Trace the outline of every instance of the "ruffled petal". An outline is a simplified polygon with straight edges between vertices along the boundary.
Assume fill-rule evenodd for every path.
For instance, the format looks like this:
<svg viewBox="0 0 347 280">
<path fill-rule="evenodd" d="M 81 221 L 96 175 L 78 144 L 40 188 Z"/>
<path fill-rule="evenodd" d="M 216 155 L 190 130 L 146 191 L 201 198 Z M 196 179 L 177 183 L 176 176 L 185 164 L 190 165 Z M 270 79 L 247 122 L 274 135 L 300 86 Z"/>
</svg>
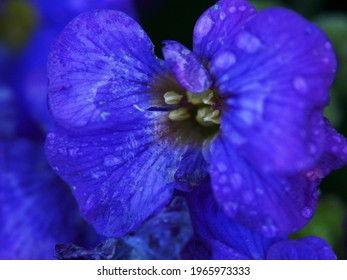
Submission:
<svg viewBox="0 0 347 280">
<path fill-rule="evenodd" d="M 318 196 L 317 189 L 319 181 L 314 178 L 310 178 L 304 173 L 297 173 L 290 175 L 284 175 L 273 173 L 268 173 L 262 172 L 253 166 L 251 162 L 241 156 L 233 148 L 227 137 L 221 134 L 211 143 L 211 177 L 212 185 L 217 201 L 229 216 L 244 225 L 266 236 L 271 237 L 277 235 L 283 235 L 297 231 L 310 221 L 315 209 Z"/>
<path fill-rule="evenodd" d="M 84 223 L 79 215 L 77 206 L 67 187 L 57 178 L 45 161 L 42 148 L 25 141 L 0 142 L 0 213 L 1 217 L 0 226 L 0 259 L 54 259 L 56 242 L 73 242 L 85 246 L 90 246 L 91 229 Z"/>
<path fill-rule="evenodd" d="M 195 233 L 207 243 L 212 251 L 212 255 L 214 259 L 265 259 L 265 253 L 272 243 L 283 238 L 266 238 L 259 234 L 251 231 L 227 216 L 224 212 L 222 207 L 216 202 L 208 182 L 206 182 L 195 190 L 189 194 L 189 199 L 191 215 Z"/>
<path fill-rule="evenodd" d="M 320 121 L 323 114 L 323 108 L 328 104 L 330 87 L 336 71 L 336 59 L 330 43 L 327 38 L 319 28 L 293 12 L 283 9 L 267 9 L 257 14 L 244 24 L 243 29 L 230 37 L 228 43 L 221 46 L 209 62 L 209 68 L 216 81 L 216 88 L 225 108 L 221 120 L 221 128 L 239 152 L 260 170 L 290 172 L 312 168 L 324 150 L 324 123 Z"/>
<path fill-rule="evenodd" d="M 76 198 L 82 213 L 86 220 L 93 225 L 100 234 L 111 237 L 118 237 L 136 229 L 150 215 L 167 204 L 171 197 L 175 184 L 175 173 L 179 167 L 181 156 L 188 151 L 188 147 L 174 148 L 167 135 L 162 135 L 162 130 L 156 131 L 154 126 L 159 124 L 139 120 L 131 127 L 121 126 L 114 132 L 92 135 L 85 135 L 65 130 L 57 126 L 48 135 L 46 145 L 46 153 L 53 168 L 71 187 Z"/>
<path fill-rule="evenodd" d="M 326 176 L 332 171 L 341 167 L 347 164 L 347 140 L 344 136 L 340 134 L 333 128 L 331 126 L 328 120 L 325 120 L 325 139 L 326 139 L 324 148 L 324 152 L 321 158 L 318 162 L 317 166 L 308 172 L 307 176 L 312 178 L 321 179 Z"/>
<path fill-rule="evenodd" d="M 193 49 L 195 53 L 205 61 L 209 61 L 214 54 L 225 44 L 229 44 L 230 42 L 229 38 L 232 38 L 256 12 L 255 8 L 247 1 L 243 0 L 221 0 L 202 14 L 195 25 L 193 37 Z M 227 56 L 226 58 L 220 59 L 220 63 L 225 64 L 228 60 Z"/>
<path fill-rule="evenodd" d="M 188 242 L 192 235 L 192 229 L 187 204 L 184 198 L 180 197 L 174 197 L 170 204 L 159 213 L 148 219 L 136 232 L 118 239 L 107 239 L 93 249 L 87 249 L 77 246 L 69 244 L 58 244 L 57 249 L 58 259 L 106 259 L 110 260 L 125 259 L 133 260 L 136 259 L 154 259 L 158 260 L 169 259 L 179 259 L 181 252 Z"/>
<path fill-rule="evenodd" d="M 108 10 L 101 10 L 82 14 L 73 20 L 60 35 L 54 45 L 48 59 L 49 91 L 49 105 L 54 118 L 62 126 L 66 128 L 87 130 L 92 131 L 116 128 L 121 123 L 135 122 L 136 117 L 148 108 L 157 107 L 160 102 L 164 103 L 164 98 L 159 98 L 154 86 L 159 76 L 164 75 L 165 69 L 160 60 L 155 57 L 151 41 L 139 25 L 132 19 L 121 12 Z"/>
<path fill-rule="evenodd" d="M 313 236 L 309 236 L 299 239 L 298 241 L 308 246 L 315 251 L 316 255 L 317 255 L 317 259 L 322 260 L 335 260 L 336 256 L 333 250 L 330 246 L 327 241 L 319 237 Z"/>
<path fill-rule="evenodd" d="M 318 237 L 310 236 L 311 237 L 306 237 L 296 241 L 285 241 L 279 242 L 271 246 L 267 254 L 267 259 L 278 260 L 335 260 L 336 257 L 332 249 L 326 241 Z"/>
<path fill-rule="evenodd" d="M 188 49 L 179 43 L 172 41 L 164 41 L 165 45 L 163 48 L 163 53 L 165 60 L 168 64 L 175 77 L 182 87 L 191 92 L 198 93 L 204 92 L 212 85 L 212 81 L 210 75 L 199 60 L 197 56 Z"/>
</svg>

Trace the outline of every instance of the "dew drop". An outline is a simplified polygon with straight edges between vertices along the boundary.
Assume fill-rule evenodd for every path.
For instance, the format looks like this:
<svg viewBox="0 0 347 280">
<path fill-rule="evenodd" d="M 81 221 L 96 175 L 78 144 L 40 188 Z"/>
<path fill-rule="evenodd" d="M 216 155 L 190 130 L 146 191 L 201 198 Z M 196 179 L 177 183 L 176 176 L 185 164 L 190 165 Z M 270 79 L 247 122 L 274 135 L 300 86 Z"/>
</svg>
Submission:
<svg viewBox="0 0 347 280">
<path fill-rule="evenodd" d="M 60 169 L 56 166 L 53 166 L 53 170 L 56 172 L 60 171 L 58 170 Z"/>
<path fill-rule="evenodd" d="M 278 230 L 276 226 L 271 223 L 266 223 L 268 224 L 263 224 L 261 228 L 261 230 L 264 236 L 270 238 L 274 237 L 277 234 Z"/>
<path fill-rule="evenodd" d="M 330 149 L 332 153 L 337 153 L 339 149 L 338 146 L 332 146 Z"/>
<path fill-rule="evenodd" d="M 52 140 L 54 140 L 56 137 L 55 133 L 48 133 L 47 135 L 47 139 Z"/>
<path fill-rule="evenodd" d="M 324 45 L 326 49 L 331 49 L 332 47 L 332 45 L 328 40 Z"/>
<path fill-rule="evenodd" d="M 307 93 L 308 89 L 308 87 L 306 81 L 303 77 L 300 76 L 296 76 L 293 81 L 293 85 L 296 90 L 301 93 Z"/>
<path fill-rule="evenodd" d="M 235 189 L 239 189 L 242 185 L 243 179 L 242 181 L 242 177 L 241 175 L 237 173 L 234 173 L 230 175 L 230 182 Z"/>
<path fill-rule="evenodd" d="M 313 210 L 309 207 L 305 207 L 301 209 L 301 214 L 304 218 L 309 219 L 313 216 Z"/>
<path fill-rule="evenodd" d="M 253 193 L 249 191 L 245 191 L 244 193 L 243 191 L 243 195 L 242 193 L 244 203 L 249 204 L 251 204 L 253 202 L 254 198 Z"/>
<path fill-rule="evenodd" d="M 235 6 L 231 6 L 229 9 L 230 14 L 231 13 L 235 13 L 236 11 L 236 7 Z"/>
<path fill-rule="evenodd" d="M 263 195 L 264 193 L 264 189 L 260 187 L 259 187 L 255 189 L 255 192 L 259 195 Z"/>
<path fill-rule="evenodd" d="M 107 155 L 104 159 L 104 165 L 108 167 L 111 167 L 119 164 L 121 161 L 120 159 L 112 155 Z"/>
<path fill-rule="evenodd" d="M 197 22 L 196 29 L 196 33 L 197 33 L 199 38 L 201 39 L 203 37 L 211 30 L 213 23 L 213 22 L 209 15 L 204 15 L 206 16 L 201 17 L 199 21 Z"/>
<path fill-rule="evenodd" d="M 75 147 L 76 148 L 70 148 L 69 147 L 68 152 L 71 157 L 76 157 L 78 154 L 79 148 Z"/>
<path fill-rule="evenodd" d="M 223 20 L 225 19 L 226 15 L 224 12 L 221 12 L 219 16 L 220 20 L 224 21 Z"/>
<path fill-rule="evenodd" d="M 227 181 L 227 177 L 224 175 L 223 175 L 218 178 L 218 182 L 221 184 L 225 184 Z"/>
<path fill-rule="evenodd" d="M 242 12 L 246 10 L 246 6 L 243 5 L 238 8 L 240 12 L 241 10 Z"/>
<path fill-rule="evenodd" d="M 261 43 L 259 39 L 248 32 L 246 31 L 240 32 L 236 40 L 236 44 L 238 48 L 243 50 L 248 53 L 254 53 L 258 51 L 262 44 Z"/>
<path fill-rule="evenodd" d="M 224 209 L 227 215 L 231 217 L 234 217 L 236 215 L 238 208 L 238 204 L 235 202 L 226 202 L 228 203 L 224 203 Z"/>
<path fill-rule="evenodd" d="M 220 54 L 219 54 L 215 60 L 213 66 L 218 68 L 221 69 L 226 69 L 236 63 L 236 59 L 235 55 L 231 52 L 224 52 Z"/>
<path fill-rule="evenodd" d="M 316 191 L 315 191 L 312 193 L 312 197 L 316 200 L 319 198 L 320 194 L 319 190 Z"/>
<path fill-rule="evenodd" d="M 223 162 L 218 162 L 217 167 L 220 172 L 224 172 L 227 171 L 227 167 L 225 163 Z"/>
</svg>

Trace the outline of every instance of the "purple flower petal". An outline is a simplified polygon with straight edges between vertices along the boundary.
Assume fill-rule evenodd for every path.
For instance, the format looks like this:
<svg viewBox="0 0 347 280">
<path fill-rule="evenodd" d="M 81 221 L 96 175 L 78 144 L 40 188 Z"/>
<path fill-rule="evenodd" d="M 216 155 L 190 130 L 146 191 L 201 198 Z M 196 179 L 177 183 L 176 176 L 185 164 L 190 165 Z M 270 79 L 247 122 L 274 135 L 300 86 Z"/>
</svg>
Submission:
<svg viewBox="0 0 347 280">
<path fill-rule="evenodd" d="M 188 49 L 179 43 L 172 41 L 164 41 L 165 45 L 163 48 L 163 53 L 164 57 L 175 77 L 180 84 L 182 86 L 190 92 L 199 93 L 206 91 L 212 84 L 212 81 L 210 75 L 199 60 L 197 56 Z"/>
<path fill-rule="evenodd" d="M 0 259 L 54 259 L 56 242 L 74 242 L 81 244 L 81 237 L 88 241 L 90 230 L 79 215 L 77 207 L 68 189 L 55 175 L 45 161 L 42 148 L 25 141 L 13 141 L 9 142 L 0 142 L 0 213 L 1 217 L 0 226 Z M 92 244 L 84 244 L 89 247 Z"/>
<path fill-rule="evenodd" d="M 205 183 L 189 194 L 189 199 L 192 221 L 196 234 L 207 243 L 212 251 L 212 255 L 214 259 L 265 259 L 265 253 L 271 244 L 278 240 L 282 240 L 282 237 L 270 238 L 266 238 L 259 234 L 251 231 L 226 215 L 221 207 L 219 206 L 214 197 L 210 187 L 209 182 L 205 182 Z"/>
<path fill-rule="evenodd" d="M 316 255 L 317 255 L 317 259 L 322 260 L 335 260 L 336 256 L 334 252 L 328 243 L 324 239 L 314 236 L 310 236 L 299 239 L 298 241 L 308 246 L 315 251 Z"/>
<path fill-rule="evenodd" d="M 193 45 L 194 54 L 195 53 L 206 61 L 209 61 L 214 54 L 225 44 L 230 44 L 229 38 L 232 38 L 243 26 L 256 11 L 254 7 L 251 4 L 244 0 L 221 0 L 202 14 L 202 15 L 198 20 L 194 28 Z M 226 60 L 222 59 L 220 60 L 223 65 L 230 59 L 226 58 Z"/>
<path fill-rule="evenodd" d="M 57 126 L 48 135 L 46 145 L 46 151 L 49 161 L 57 173 L 70 185 L 79 205 L 81 211 L 86 220 L 93 225 L 100 234 L 111 237 L 118 237 L 136 229 L 151 214 L 164 206 L 170 200 L 175 184 L 175 173 L 179 166 L 181 156 L 187 152 L 187 148 L 173 149 L 165 137 L 155 133 L 154 124 L 140 119 L 131 126 L 119 126 L 118 130 L 108 133 L 92 135 L 85 135 L 65 130 Z"/>
<path fill-rule="evenodd" d="M 267 254 L 266 258 L 272 260 L 314 260 L 318 259 L 318 258 L 315 251 L 311 248 L 305 244 L 302 243 L 298 241 L 284 241 L 276 243 L 271 247 L 267 253 Z"/>
<path fill-rule="evenodd" d="M 330 172 L 343 166 L 347 163 L 347 139 L 337 132 L 331 126 L 328 120 L 325 120 L 325 140 L 324 153 L 317 165 L 314 169 L 310 171 L 307 175 L 311 177 L 316 177 L 317 179 L 321 179 L 330 173 Z"/>
<path fill-rule="evenodd" d="M 315 209 L 318 196 L 317 193 L 317 188 L 319 181 L 306 177 L 306 174 L 281 175 L 281 174 L 261 172 L 235 151 L 225 135 L 221 134 L 211 143 L 211 174 L 212 186 L 217 200 L 225 210 L 226 214 L 235 219 L 242 224 L 269 237 L 291 233 L 296 231 L 303 227 L 311 218 Z"/>
<path fill-rule="evenodd" d="M 158 105 L 158 99 L 153 88 L 153 83 L 164 71 L 161 61 L 154 56 L 152 43 L 142 29 L 133 19 L 118 11 L 101 10 L 82 14 L 73 20 L 64 30 L 54 45 L 49 57 L 48 68 L 50 84 L 49 89 L 49 103 L 51 111 L 56 121 L 65 128 L 77 129 L 83 127 L 84 131 L 90 131 L 110 129 L 117 127 L 123 120 L 122 115 L 130 115 L 125 121 L 134 121 L 139 114 L 146 109 Z"/>
<path fill-rule="evenodd" d="M 193 149 L 190 149 L 182 156 L 180 164 L 175 174 L 176 185 L 175 188 L 184 191 L 190 191 L 194 188 L 200 185 L 208 176 L 207 164 L 201 152 Z"/>
<path fill-rule="evenodd" d="M 335 260 L 336 257 L 333 251 L 327 242 L 321 238 L 312 236 L 313 237 L 306 237 L 296 241 L 285 241 L 279 242 L 271 246 L 267 254 L 267 259 L 278 260 Z"/>
<path fill-rule="evenodd" d="M 291 172 L 311 168 L 322 154 L 324 147 L 324 123 L 320 121 L 323 109 L 327 104 L 329 89 L 335 74 L 336 66 L 336 60 L 330 42 L 320 29 L 293 12 L 283 9 L 270 9 L 260 12 L 246 23 L 243 29 L 229 38 L 227 43 L 221 46 L 211 59 L 209 65 L 212 74 L 216 79 L 216 88 L 228 110 L 223 111 L 221 122 L 221 129 L 240 153 L 260 170 Z"/>
</svg>

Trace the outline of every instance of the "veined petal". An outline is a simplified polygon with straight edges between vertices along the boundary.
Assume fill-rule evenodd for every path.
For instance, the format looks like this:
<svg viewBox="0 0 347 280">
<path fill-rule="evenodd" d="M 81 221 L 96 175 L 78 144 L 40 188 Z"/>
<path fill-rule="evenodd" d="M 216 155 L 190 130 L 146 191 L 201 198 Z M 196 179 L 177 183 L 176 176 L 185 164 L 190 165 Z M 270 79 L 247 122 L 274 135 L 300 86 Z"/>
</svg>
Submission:
<svg viewBox="0 0 347 280">
<path fill-rule="evenodd" d="M 86 220 L 93 225 L 100 234 L 111 237 L 118 237 L 136 229 L 147 217 L 167 204 L 171 197 L 175 184 L 175 173 L 179 166 L 182 155 L 186 153 L 188 148 L 173 148 L 167 135 L 158 135 L 154 129 L 154 125 L 148 122 L 139 121 L 132 127 L 121 126 L 114 132 L 92 135 L 82 135 L 65 130 L 57 125 L 48 135 L 46 145 L 46 152 L 50 163 L 55 171 L 70 185 L 79 205 L 81 211 Z"/>
<path fill-rule="evenodd" d="M 202 63 L 195 54 L 185 47 L 179 43 L 174 41 L 164 41 L 165 45 L 163 48 L 163 53 L 165 60 L 168 64 L 170 68 L 180 85 L 190 92 L 199 93 L 206 91 L 212 84 L 212 81 L 210 75 L 204 67 Z"/>
<path fill-rule="evenodd" d="M 233 149 L 231 144 L 226 136 L 222 133 L 211 143 L 211 176 L 212 186 L 215 195 L 218 202 L 225 211 L 225 213 L 243 225 L 264 235 L 270 237 L 292 233 L 303 227 L 311 218 L 315 210 L 318 195 L 317 191 L 319 180 L 313 179 L 309 177 L 304 173 L 297 173 L 290 175 L 286 175 L 275 173 L 268 173 L 260 171 L 250 162 Z"/>
<path fill-rule="evenodd" d="M 214 54 L 225 44 L 230 44 L 230 40 L 243 26 L 256 12 L 255 8 L 247 1 L 243 0 L 221 0 L 202 14 L 195 25 L 193 39 L 193 49 L 195 53 L 205 61 L 209 61 Z M 223 58 L 220 62 L 224 64 L 227 63 Z"/>
<path fill-rule="evenodd" d="M 319 28 L 293 12 L 283 9 L 267 9 L 257 14 L 245 24 L 243 29 L 236 34 L 222 47 L 215 53 L 209 64 L 212 74 L 216 79 L 216 86 L 226 108 L 221 120 L 221 128 L 239 152 L 260 170 L 290 172 L 312 168 L 321 155 L 324 149 L 324 124 L 319 120 L 322 116 L 324 106 L 328 105 L 330 87 L 336 71 L 336 59 L 330 43 L 327 38 Z"/>
<path fill-rule="evenodd" d="M 54 259 L 56 242 L 75 242 L 81 244 L 82 239 L 87 241 L 91 232 L 91 228 L 85 224 L 79 215 L 77 206 L 67 187 L 55 175 L 47 164 L 45 160 L 42 148 L 26 141 L 0 142 L 0 213 L 1 217 L 0 226 L 0 259 Z M 86 247 L 93 244 L 84 243 Z"/>
<path fill-rule="evenodd" d="M 63 127 L 76 130 L 80 128 L 86 131 L 105 130 L 116 127 L 121 123 L 131 122 L 146 109 L 154 106 L 158 106 L 158 102 L 153 84 L 165 71 L 161 61 L 155 57 L 151 41 L 139 25 L 132 19 L 121 12 L 108 10 L 99 10 L 85 13 L 75 18 L 63 31 L 55 43 L 49 56 L 48 66 L 49 84 L 49 106 L 56 121 Z"/>
</svg>

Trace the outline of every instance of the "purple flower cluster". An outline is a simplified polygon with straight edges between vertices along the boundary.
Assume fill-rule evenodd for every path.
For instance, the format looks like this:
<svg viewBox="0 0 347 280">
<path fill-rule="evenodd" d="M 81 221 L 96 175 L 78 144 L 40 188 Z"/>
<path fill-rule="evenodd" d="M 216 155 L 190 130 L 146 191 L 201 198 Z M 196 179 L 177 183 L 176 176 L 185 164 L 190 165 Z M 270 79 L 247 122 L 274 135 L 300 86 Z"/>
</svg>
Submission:
<svg viewBox="0 0 347 280">
<path fill-rule="evenodd" d="M 109 237 L 120 237 L 139 228 L 146 220 L 171 201 L 175 189 L 186 193 L 196 237 L 210 253 L 211 258 L 236 259 L 334 259 L 334 255 L 327 243 L 318 237 L 309 237 L 296 241 L 288 241 L 288 235 L 301 229 L 313 216 L 318 198 L 318 186 L 322 178 L 347 162 L 347 141 L 333 129 L 322 114 L 329 101 L 329 89 L 333 81 L 336 69 L 336 59 L 330 42 L 320 29 L 297 14 L 286 9 L 272 8 L 257 12 L 246 0 L 220 0 L 199 18 L 194 29 L 192 51 L 176 41 L 164 41 L 163 60 L 155 56 L 152 43 L 144 31 L 132 18 L 118 11 L 100 10 L 84 13 L 73 20 L 58 37 L 49 56 L 49 106 L 56 123 L 47 136 L 46 153 L 52 168 L 70 185 L 84 218 L 102 235 Z"/>
</svg>

